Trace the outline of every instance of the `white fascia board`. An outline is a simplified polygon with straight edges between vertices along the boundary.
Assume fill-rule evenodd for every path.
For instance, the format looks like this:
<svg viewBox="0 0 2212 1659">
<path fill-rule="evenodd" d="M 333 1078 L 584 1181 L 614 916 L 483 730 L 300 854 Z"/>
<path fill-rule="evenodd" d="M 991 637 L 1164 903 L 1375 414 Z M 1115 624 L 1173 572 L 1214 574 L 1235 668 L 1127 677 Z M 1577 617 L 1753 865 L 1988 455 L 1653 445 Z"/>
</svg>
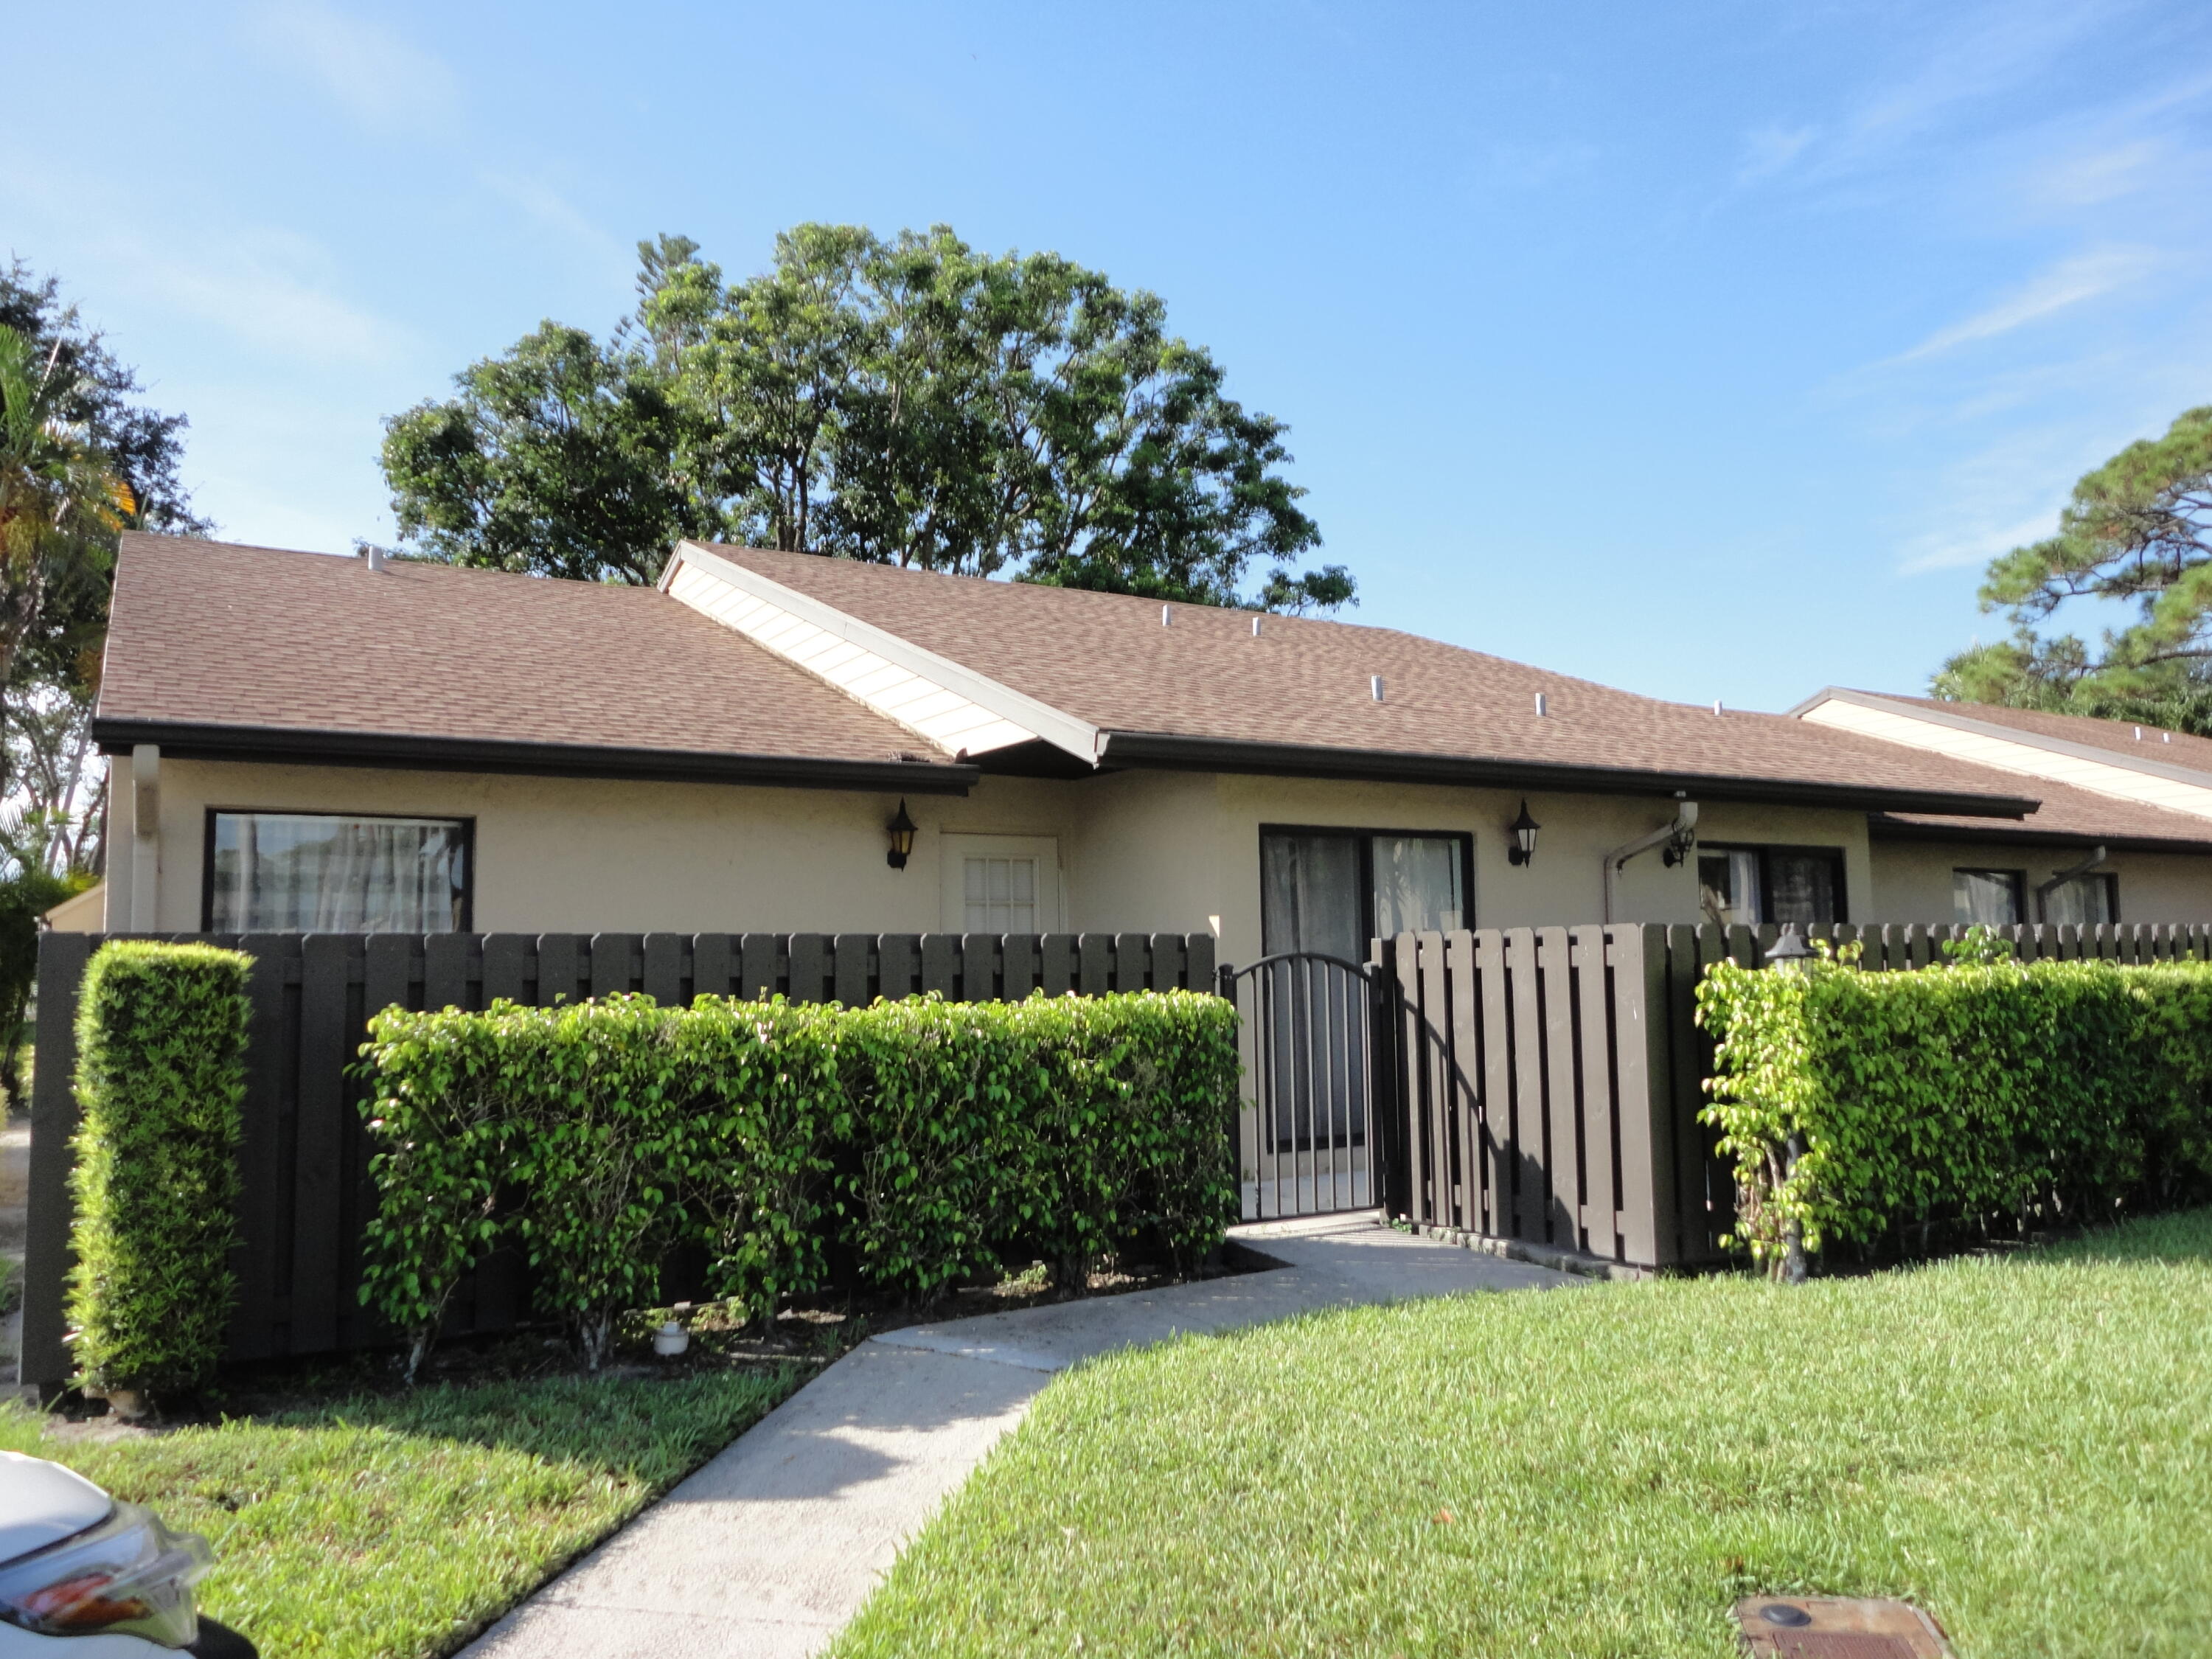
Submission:
<svg viewBox="0 0 2212 1659">
<path fill-rule="evenodd" d="M 659 586 L 662 591 L 836 687 L 947 752 L 975 755 L 1039 738 L 1094 766 L 1103 744 L 1100 729 L 933 652 L 686 541 L 675 549 Z"/>
<path fill-rule="evenodd" d="M 1802 719 L 1875 738 L 1936 752 L 1965 761 L 2203 818 L 2212 818 L 2212 775 L 2187 767 L 2045 735 L 1864 693 L 1830 689 L 1790 711 Z"/>
</svg>

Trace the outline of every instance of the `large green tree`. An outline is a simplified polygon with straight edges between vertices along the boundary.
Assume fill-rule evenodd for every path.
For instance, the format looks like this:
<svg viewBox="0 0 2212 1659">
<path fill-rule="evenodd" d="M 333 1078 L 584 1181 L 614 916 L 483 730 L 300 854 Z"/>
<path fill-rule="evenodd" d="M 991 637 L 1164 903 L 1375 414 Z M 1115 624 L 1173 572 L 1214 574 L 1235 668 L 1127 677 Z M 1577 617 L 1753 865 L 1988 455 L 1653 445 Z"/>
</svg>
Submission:
<svg viewBox="0 0 2212 1659">
<path fill-rule="evenodd" d="M 460 562 L 623 581 L 651 580 L 677 537 L 696 534 L 907 566 L 1280 610 L 1333 608 L 1353 599 L 1343 567 L 1297 568 L 1321 539 L 1286 477 L 1283 425 L 1226 397 L 1224 373 L 1207 351 L 1170 333 L 1163 302 L 1052 254 L 979 254 L 944 227 L 885 240 L 854 227 L 802 225 L 780 236 L 769 270 L 732 283 L 684 237 L 641 243 L 637 311 L 605 342 L 552 324 L 458 377 L 458 397 L 423 404 L 389 422 L 383 459 L 403 536 L 425 553 Z"/>
<path fill-rule="evenodd" d="M 2185 411 L 2160 438 L 2136 441 L 2077 483 L 2052 537 L 2011 550 L 1991 562 L 1979 592 L 1984 610 L 2008 611 L 2015 630 L 2010 639 L 1974 647 L 1949 659 L 1933 684 L 1939 696 L 2136 720 L 2192 730 L 2212 729 L 2212 404 Z M 2135 621 L 2105 631 L 2094 647 L 2075 633 L 2045 635 L 2038 629 L 2072 599 L 2119 601 L 2133 607 Z"/>
<path fill-rule="evenodd" d="M 125 527 L 180 534 L 203 533 L 212 527 L 193 511 L 179 475 L 185 418 L 146 407 L 138 380 L 62 296 L 59 283 L 14 260 L 0 268 L 0 757 L 4 757 L 4 808 L 0 808 L 0 867 L 63 878 L 70 869 L 97 868 L 102 854 L 97 830 L 106 775 L 90 749 L 89 723 L 105 635 L 116 535 Z"/>
</svg>

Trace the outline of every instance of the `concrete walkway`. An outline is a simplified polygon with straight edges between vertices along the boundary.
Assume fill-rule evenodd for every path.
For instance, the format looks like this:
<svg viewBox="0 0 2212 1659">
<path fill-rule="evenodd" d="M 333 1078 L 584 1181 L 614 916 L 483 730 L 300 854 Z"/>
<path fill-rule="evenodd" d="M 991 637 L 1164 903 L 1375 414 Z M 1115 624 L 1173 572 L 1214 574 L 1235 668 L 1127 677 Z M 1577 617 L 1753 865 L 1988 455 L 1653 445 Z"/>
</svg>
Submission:
<svg viewBox="0 0 2212 1659">
<path fill-rule="evenodd" d="M 1232 1237 L 1285 1264 L 1278 1270 L 894 1331 L 863 1342 L 611 1540 L 514 1610 L 463 1654 L 463 1659 L 791 1659 L 819 1652 L 854 1613 L 908 1540 L 1021 1417 L 1052 1375 L 1090 1356 L 1183 1333 L 1218 1331 L 1282 1318 L 1309 1310 L 1455 1292 L 1563 1287 L 1587 1280 L 1411 1237 L 1363 1216 L 1239 1228 Z"/>
</svg>

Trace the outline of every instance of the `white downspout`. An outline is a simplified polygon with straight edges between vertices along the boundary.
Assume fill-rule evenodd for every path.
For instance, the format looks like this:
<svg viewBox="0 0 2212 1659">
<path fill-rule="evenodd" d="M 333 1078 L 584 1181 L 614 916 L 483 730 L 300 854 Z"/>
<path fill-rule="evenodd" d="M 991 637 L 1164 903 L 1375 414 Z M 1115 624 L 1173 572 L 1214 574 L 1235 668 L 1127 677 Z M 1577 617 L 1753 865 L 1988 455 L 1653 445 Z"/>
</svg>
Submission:
<svg viewBox="0 0 2212 1659">
<path fill-rule="evenodd" d="M 1607 924 L 1614 921 L 1616 876 L 1632 858 L 1664 843 L 1675 841 L 1686 846 L 1693 840 L 1699 810 L 1697 802 L 1684 800 L 1678 803 L 1674 820 L 1604 854 L 1602 864 L 1602 921 Z"/>
<path fill-rule="evenodd" d="M 131 861 L 130 927 L 133 933 L 151 933 L 159 928 L 158 896 L 160 794 L 160 750 L 157 744 L 142 744 L 132 747 L 130 767 L 132 809 Z"/>
</svg>

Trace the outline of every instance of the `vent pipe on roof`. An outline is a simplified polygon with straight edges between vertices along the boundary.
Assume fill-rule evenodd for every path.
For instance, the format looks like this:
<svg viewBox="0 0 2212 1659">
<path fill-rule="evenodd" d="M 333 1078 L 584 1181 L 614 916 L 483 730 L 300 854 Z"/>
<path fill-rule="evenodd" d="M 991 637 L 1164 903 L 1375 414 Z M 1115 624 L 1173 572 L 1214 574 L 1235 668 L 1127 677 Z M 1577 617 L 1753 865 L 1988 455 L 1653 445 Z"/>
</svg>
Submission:
<svg viewBox="0 0 2212 1659">
<path fill-rule="evenodd" d="M 1163 627 L 1171 626 L 1171 610 L 1170 606 L 1164 604 L 1161 611 L 1161 621 Z"/>
<path fill-rule="evenodd" d="M 1252 618 L 1251 628 L 1252 637 L 1257 638 L 1261 636 L 1261 619 L 1259 616 L 1255 616 Z"/>
<path fill-rule="evenodd" d="M 1722 700 L 1716 699 L 1712 705 L 1712 713 L 1717 718 L 1723 714 L 1723 705 Z"/>
<path fill-rule="evenodd" d="M 1539 718 L 1546 717 L 1547 712 L 1547 706 L 1546 695 L 1540 691 L 1534 694 L 1534 712 Z"/>
<path fill-rule="evenodd" d="M 1370 676 L 1370 690 L 1372 700 L 1379 703 L 1385 701 L 1385 681 L 1382 675 Z"/>
<path fill-rule="evenodd" d="M 368 569 L 372 573 L 380 572 L 385 568 L 386 562 L 385 549 L 373 544 L 368 544 L 364 549 Z"/>
</svg>

